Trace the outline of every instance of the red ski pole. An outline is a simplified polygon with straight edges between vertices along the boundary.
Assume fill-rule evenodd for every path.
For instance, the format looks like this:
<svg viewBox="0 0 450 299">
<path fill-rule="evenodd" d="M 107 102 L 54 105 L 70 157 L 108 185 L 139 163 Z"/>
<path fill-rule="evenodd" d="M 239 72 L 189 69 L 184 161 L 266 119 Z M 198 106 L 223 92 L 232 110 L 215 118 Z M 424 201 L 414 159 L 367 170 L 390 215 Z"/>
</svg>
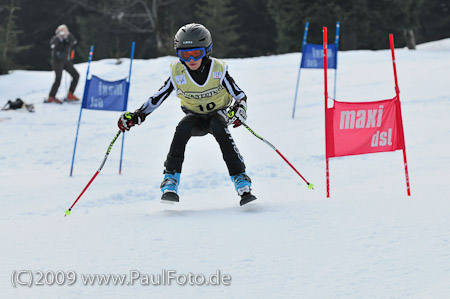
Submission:
<svg viewBox="0 0 450 299">
<path fill-rule="evenodd" d="M 314 189 L 314 185 L 313 184 L 308 182 L 299 172 L 282 154 L 278 151 L 278 149 L 269 142 L 254 132 L 247 124 L 243 123 L 241 124 L 250 132 L 259 139 L 261 140 L 268 145 L 281 156 L 282 159 L 299 175 L 305 182 L 308 186 L 309 189 Z"/>
<path fill-rule="evenodd" d="M 72 205 L 69 209 L 65 211 L 65 216 L 70 215 L 72 209 L 84 193 L 100 172 L 102 169 L 106 161 L 114 143 L 121 133 L 120 129 L 111 142 L 109 146 L 105 156 L 99 168 L 91 179 L 80 194 Z"/>
</svg>

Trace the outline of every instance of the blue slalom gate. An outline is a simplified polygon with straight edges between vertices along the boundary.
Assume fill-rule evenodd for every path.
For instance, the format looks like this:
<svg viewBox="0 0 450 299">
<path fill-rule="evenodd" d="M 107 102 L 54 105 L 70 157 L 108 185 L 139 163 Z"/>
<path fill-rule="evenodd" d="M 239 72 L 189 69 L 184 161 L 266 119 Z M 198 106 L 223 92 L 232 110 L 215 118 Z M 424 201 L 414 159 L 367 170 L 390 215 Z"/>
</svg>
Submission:
<svg viewBox="0 0 450 299">
<path fill-rule="evenodd" d="M 302 52 L 300 64 L 299 68 L 298 73 L 293 106 L 292 118 L 295 118 L 296 103 L 298 95 L 299 86 L 301 69 L 303 68 L 318 69 L 323 69 L 324 60 L 323 49 L 323 45 L 313 44 L 307 44 L 307 37 L 309 25 L 309 22 L 306 22 L 302 45 Z M 335 43 L 327 45 L 327 63 L 329 69 L 335 69 L 334 92 L 334 98 L 336 98 L 336 89 L 337 67 L 338 46 L 339 40 L 339 32 L 340 24 L 338 21 L 336 24 L 336 32 Z"/>
<path fill-rule="evenodd" d="M 108 81 L 94 75 L 89 78 L 90 66 L 94 51 L 94 45 L 90 48 L 85 87 L 81 106 L 78 121 L 74 145 L 70 174 L 72 177 L 80 125 L 83 109 L 110 111 L 126 111 L 127 109 L 129 90 L 131 78 L 132 65 L 134 54 L 135 42 L 132 42 L 130 60 L 130 64 L 128 77 L 117 81 Z M 125 133 L 122 136 L 122 141 L 119 171 L 120 175 L 122 170 L 123 153 Z"/>
</svg>

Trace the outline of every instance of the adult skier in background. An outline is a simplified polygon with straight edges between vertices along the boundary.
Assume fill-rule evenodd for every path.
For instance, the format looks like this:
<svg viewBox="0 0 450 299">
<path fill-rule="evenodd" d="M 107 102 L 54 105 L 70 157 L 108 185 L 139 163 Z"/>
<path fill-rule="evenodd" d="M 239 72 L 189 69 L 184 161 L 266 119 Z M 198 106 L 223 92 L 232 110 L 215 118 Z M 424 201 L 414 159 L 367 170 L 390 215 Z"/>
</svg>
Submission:
<svg viewBox="0 0 450 299">
<path fill-rule="evenodd" d="M 238 194 L 241 198 L 240 206 L 256 199 L 251 193 L 251 181 L 246 173 L 244 161 L 238 150 L 227 126 L 233 124 L 236 128 L 246 121 L 247 98 L 244 92 L 238 87 L 229 73 L 225 62 L 210 56 L 213 44 L 210 31 L 200 24 L 191 23 L 181 27 L 174 37 L 174 48 L 179 59 L 170 64 L 171 74 L 159 91 L 152 96 L 138 109 L 134 113 L 126 112 L 121 115 L 117 124 L 122 132 L 128 131 L 132 126 L 141 124 L 146 118 L 150 114 L 161 105 L 174 90 L 181 101 L 181 108 L 186 115 L 178 124 L 165 162 L 164 179 L 161 185 L 162 197 L 162 202 L 179 202 L 178 190 L 186 146 L 191 136 L 203 136 L 209 133 L 214 136 L 219 145 L 230 176 Z"/>
<path fill-rule="evenodd" d="M 60 85 L 63 70 L 66 70 L 72 77 L 72 82 L 71 82 L 66 100 L 69 101 L 78 101 L 79 99 L 73 94 L 77 85 L 79 78 L 79 74 L 74 67 L 72 61 L 72 52 L 73 48 L 77 43 L 77 41 L 73 34 L 70 33 L 66 25 L 63 24 L 58 26 L 55 32 L 55 36 L 52 37 L 50 41 L 51 53 L 51 63 L 52 67 L 55 72 L 55 80 L 53 84 L 48 99 L 44 102 L 49 103 L 63 103 L 60 99 L 56 98 L 56 94 Z"/>
</svg>

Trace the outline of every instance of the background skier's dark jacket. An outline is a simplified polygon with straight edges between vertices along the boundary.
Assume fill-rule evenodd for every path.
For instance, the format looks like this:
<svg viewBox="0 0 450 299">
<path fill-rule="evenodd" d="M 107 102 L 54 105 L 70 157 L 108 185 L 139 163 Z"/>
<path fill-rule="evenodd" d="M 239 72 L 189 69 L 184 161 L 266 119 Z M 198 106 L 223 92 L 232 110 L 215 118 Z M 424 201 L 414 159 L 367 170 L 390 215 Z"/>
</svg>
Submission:
<svg viewBox="0 0 450 299">
<path fill-rule="evenodd" d="M 51 59 L 52 63 L 61 63 L 65 62 L 70 61 L 70 57 L 72 49 L 77 43 L 77 41 L 75 37 L 70 33 L 69 34 L 65 39 L 61 39 L 57 36 L 52 37 L 50 41 L 50 45 L 52 50 L 51 53 Z"/>
</svg>

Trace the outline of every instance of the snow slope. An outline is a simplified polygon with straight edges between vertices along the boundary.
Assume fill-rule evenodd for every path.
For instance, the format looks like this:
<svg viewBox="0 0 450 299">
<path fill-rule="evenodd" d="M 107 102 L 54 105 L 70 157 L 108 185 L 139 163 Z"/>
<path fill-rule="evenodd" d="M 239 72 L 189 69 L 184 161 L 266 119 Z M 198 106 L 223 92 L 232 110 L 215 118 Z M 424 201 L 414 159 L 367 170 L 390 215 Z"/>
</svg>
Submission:
<svg viewBox="0 0 450 299">
<path fill-rule="evenodd" d="M 36 105 L 36 112 L 0 111 L 0 193 L 2 212 L 0 216 L 0 286 L 3 298 L 365 298 L 448 298 L 450 293 L 450 206 L 448 184 L 450 126 L 448 120 L 450 105 L 448 94 L 450 59 L 449 40 L 419 46 L 417 51 L 396 50 L 412 196 L 407 198 L 401 151 L 396 152 L 337 158 L 330 161 L 331 199 L 325 198 L 325 180 L 323 96 L 323 71 L 302 69 L 296 119 L 290 119 L 300 53 L 244 59 L 227 59 L 230 73 L 248 96 L 248 126 L 275 145 L 316 188 L 311 190 L 274 151 L 243 128 L 232 129 L 232 134 L 245 160 L 258 200 L 241 208 L 214 137 L 193 138 L 189 142 L 179 190 L 181 202 L 170 207 L 159 202 L 163 165 L 175 127 L 183 115 L 173 95 L 140 126 L 126 134 L 123 174 L 119 176 L 120 139 L 114 146 L 103 170 L 67 217 L 62 217 L 98 168 L 117 129 L 118 112 L 83 111 L 74 175 L 69 177 L 79 104 L 41 104 L 47 95 L 54 76 L 52 72 L 16 71 L 0 77 L 0 100 L 19 98 Z M 343 101 L 368 101 L 392 98 L 395 94 L 390 50 L 339 52 L 337 99 Z M 129 274 L 132 269 L 148 275 L 174 269 L 180 274 L 214 274 L 218 270 L 233 277 L 229 286 L 205 286 L 180 285 L 143 286 L 138 283 L 126 286 L 83 285 L 81 274 Z M 160 87 L 169 74 L 168 65 L 175 57 L 134 61 L 128 110 L 137 108 Z M 11 286 L 12 272 L 21 270 L 42 271 L 75 271 L 78 279 L 72 286 Z M 118 66 L 113 59 L 92 62 L 91 72 L 106 79 L 120 79 L 128 74 L 128 60 Z M 75 65 L 81 76 L 76 94 L 81 97 L 87 63 Z M 329 87 L 333 88 L 333 69 L 329 74 Z M 29 274 L 25 273 L 20 280 L 29 282 Z"/>
</svg>

